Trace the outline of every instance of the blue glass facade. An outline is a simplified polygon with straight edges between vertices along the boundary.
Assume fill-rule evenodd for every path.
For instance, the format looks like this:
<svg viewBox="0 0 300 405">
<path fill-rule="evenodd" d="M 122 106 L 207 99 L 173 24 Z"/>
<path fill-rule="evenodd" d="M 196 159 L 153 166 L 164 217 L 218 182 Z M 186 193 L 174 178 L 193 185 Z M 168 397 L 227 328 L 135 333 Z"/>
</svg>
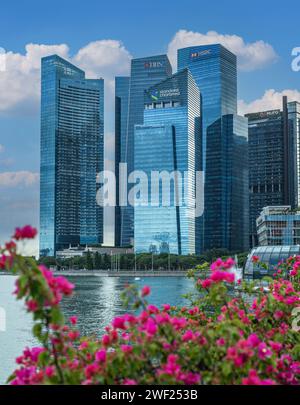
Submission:
<svg viewBox="0 0 300 405">
<path fill-rule="evenodd" d="M 207 160 L 205 182 L 205 219 L 204 217 L 205 238 L 204 249 L 224 248 L 235 252 L 248 250 L 249 242 L 249 182 L 248 159 L 248 122 L 246 118 L 234 115 L 226 115 L 207 128 Z"/>
<path fill-rule="evenodd" d="M 129 97 L 129 93 L 130 77 L 116 77 L 115 80 L 115 163 L 116 183 L 116 196 L 115 219 L 115 246 L 121 246 L 121 209 L 119 205 L 120 198 L 119 191 L 119 183 L 120 181 L 118 173 L 119 173 L 119 162 L 126 162 L 126 142 L 125 142 L 127 130 L 128 117 Z"/>
<path fill-rule="evenodd" d="M 40 192 L 40 256 L 54 256 L 57 250 L 67 247 L 71 244 L 90 244 L 102 242 L 103 234 L 103 209 L 96 204 L 97 185 L 96 180 L 96 174 L 103 169 L 104 155 L 104 84 L 102 79 L 96 80 L 85 79 L 85 73 L 81 70 L 56 55 L 42 58 L 41 134 L 41 169 Z"/>
<path fill-rule="evenodd" d="M 247 155 L 247 121 L 242 117 L 237 116 L 237 63 L 236 56 L 220 44 L 189 47 L 178 50 L 178 70 L 188 67 L 194 78 L 201 92 L 202 108 L 202 156 L 205 181 L 204 237 L 204 249 L 221 248 L 226 248 L 230 250 L 244 250 L 248 248 L 248 212 L 249 206 L 248 202 Z"/>
<path fill-rule="evenodd" d="M 172 74 L 172 69 L 169 61 L 166 55 L 158 55 L 149 57 L 133 59 L 131 62 L 131 73 L 129 85 L 128 103 L 124 100 L 123 107 L 121 104 L 121 116 L 123 113 L 122 108 L 126 109 L 128 115 L 126 119 L 126 131 L 123 126 L 120 135 L 120 144 L 121 158 L 120 162 L 127 163 L 128 174 L 134 170 L 134 126 L 138 124 L 143 124 L 144 112 L 144 91 Z M 133 244 L 134 230 L 133 220 L 134 216 L 133 208 L 129 206 L 125 207 L 120 207 L 120 222 L 119 230 L 115 231 L 120 234 L 120 246 L 127 246 Z M 120 89 L 121 83 L 119 82 L 116 87 L 117 91 Z"/>
<path fill-rule="evenodd" d="M 207 128 L 216 122 L 224 115 L 237 113 L 237 67 L 236 56 L 220 44 L 214 45 L 207 45 L 184 48 L 178 50 L 178 71 L 184 68 L 188 67 L 192 74 L 200 90 L 202 98 L 202 114 L 203 136 L 203 168 L 205 171 L 206 161 Z"/>
<path fill-rule="evenodd" d="M 140 170 L 147 174 L 148 182 L 148 204 L 143 204 L 139 201 L 134 210 L 135 252 L 168 252 L 176 254 L 194 254 L 198 249 L 200 243 L 198 239 L 200 234 L 198 230 L 199 222 L 192 212 L 193 200 L 195 196 L 195 171 L 199 169 L 201 156 L 200 95 L 198 87 L 187 68 L 151 88 L 145 94 L 144 125 L 135 127 L 134 170 Z M 170 190 L 170 204 L 165 204 L 163 196 L 167 186 L 161 181 L 155 182 L 160 186 L 153 189 L 151 175 L 152 171 L 162 172 L 166 170 L 170 176 L 175 170 L 182 177 L 173 177 Z M 184 190 L 184 174 L 189 171 L 190 177 L 187 188 Z M 157 201 L 156 207 L 149 202 Z"/>
</svg>

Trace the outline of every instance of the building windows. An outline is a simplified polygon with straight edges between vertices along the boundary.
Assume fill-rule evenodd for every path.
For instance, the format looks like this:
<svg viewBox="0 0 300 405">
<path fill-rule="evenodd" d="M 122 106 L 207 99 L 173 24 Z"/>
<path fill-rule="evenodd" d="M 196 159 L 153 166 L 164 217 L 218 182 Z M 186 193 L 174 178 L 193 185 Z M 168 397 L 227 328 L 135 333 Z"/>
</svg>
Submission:
<svg viewBox="0 0 300 405">
<path fill-rule="evenodd" d="M 172 69 L 169 61 L 167 55 L 161 55 L 150 57 L 133 59 L 131 62 L 131 76 L 127 79 L 126 84 L 127 90 L 125 89 L 123 81 L 116 77 L 116 95 L 120 96 L 120 109 L 119 114 L 122 118 L 123 122 L 119 134 L 119 144 L 120 152 L 119 156 L 120 160 L 116 161 L 116 173 L 118 173 L 118 167 L 119 163 L 127 163 L 128 174 L 134 170 L 134 131 L 135 125 L 142 125 L 144 118 L 144 91 L 154 85 L 172 75 Z M 119 219 L 116 221 L 117 225 L 115 232 L 120 235 L 119 242 L 121 246 L 128 246 L 133 244 L 134 240 L 134 211 L 132 206 L 122 207 L 122 206 L 117 209 Z M 154 99 L 149 99 L 145 108 L 148 110 L 155 110 Z M 117 179 L 118 185 L 121 180 Z"/>
<path fill-rule="evenodd" d="M 58 56 L 54 55 L 42 59 L 41 133 L 41 171 L 40 204 L 40 256 L 55 256 L 57 250 L 75 244 L 97 243 L 102 242 L 103 232 L 103 212 L 96 202 L 96 195 L 98 187 L 96 183 L 96 174 L 103 169 L 104 161 L 104 147 L 103 143 L 104 131 L 104 102 L 103 79 L 91 80 L 85 79 L 85 73 L 73 65 Z"/>
</svg>

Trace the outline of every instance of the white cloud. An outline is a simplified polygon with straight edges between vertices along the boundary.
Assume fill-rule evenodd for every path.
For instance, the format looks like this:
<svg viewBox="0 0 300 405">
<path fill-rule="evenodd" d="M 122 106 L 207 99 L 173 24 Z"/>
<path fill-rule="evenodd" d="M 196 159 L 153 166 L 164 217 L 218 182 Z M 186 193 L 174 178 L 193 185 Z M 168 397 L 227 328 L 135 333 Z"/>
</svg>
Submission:
<svg viewBox="0 0 300 405">
<path fill-rule="evenodd" d="M 223 45 L 238 56 L 238 68 L 245 71 L 252 71 L 263 67 L 277 60 L 277 54 L 271 45 L 261 40 L 254 42 L 246 43 L 242 37 L 235 35 L 226 35 L 220 34 L 215 31 L 210 31 L 205 34 L 186 30 L 179 30 L 168 45 L 168 55 L 173 66 L 176 67 L 177 49 L 192 46 L 214 44 L 219 43 Z"/>
<path fill-rule="evenodd" d="M 6 172 L 0 173 L 0 187 L 15 187 L 21 185 L 25 186 L 29 186 L 33 185 L 38 182 L 39 178 L 39 174 L 28 171 L 19 171 L 17 172 Z"/>
<path fill-rule="evenodd" d="M 280 92 L 274 90 L 274 89 L 266 90 L 262 97 L 248 103 L 243 100 L 239 100 L 238 105 L 239 114 L 243 115 L 247 113 L 264 111 L 276 109 L 282 109 L 282 98 L 284 95 L 288 97 L 288 101 L 296 101 L 300 102 L 300 91 L 297 90 L 287 89 Z"/>
<path fill-rule="evenodd" d="M 131 55 L 126 49 L 120 41 L 114 40 L 99 40 L 90 43 L 79 50 L 77 54 L 72 58 L 74 63 L 86 71 L 88 77 L 95 78 L 103 77 L 108 78 L 114 78 L 114 76 L 124 74 L 124 72 L 129 73 Z"/>
<path fill-rule="evenodd" d="M 68 57 L 68 46 L 64 44 L 47 46 L 47 45 L 28 44 L 25 48 L 26 52 L 24 54 L 9 52 L 6 53 L 6 69 L 4 72 L 0 72 L 0 111 L 10 111 L 15 109 L 25 111 L 37 109 L 40 90 L 40 59 L 44 56 L 56 53 L 63 57 Z"/>
<path fill-rule="evenodd" d="M 54 45 L 32 44 L 27 44 L 25 48 L 25 54 L 15 53 L 10 51 L 6 53 L 6 70 L 0 73 L 0 112 L 23 112 L 32 111 L 36 112 L 38 108 L 40 93 L 40 70 L 41 58 L 53 54 L 57 54 L 87 71 L 87 78 L 103 77 L 111 90 L 113 89 L 114 75 L 127 74 L 129 70 L 131 55 L 125 48 L 120 41 L 112 40 L 102 40 L 92 42 L 80 49 L 75 55 L 71 56 L 68 45 L 64 44 Z"/>
</svg>

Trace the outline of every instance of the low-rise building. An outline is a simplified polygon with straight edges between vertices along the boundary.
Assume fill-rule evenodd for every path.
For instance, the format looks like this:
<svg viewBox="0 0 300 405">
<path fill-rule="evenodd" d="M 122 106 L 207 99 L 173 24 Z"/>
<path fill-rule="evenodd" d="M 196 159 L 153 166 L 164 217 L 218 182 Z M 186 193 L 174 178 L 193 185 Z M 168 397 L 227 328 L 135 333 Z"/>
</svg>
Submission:
<svg viewBox="0 0 300 405">
<path fill-rule="evenodd" d="M 110 255 L 127 254 L 134 253 L 133 248 L 129 247 L 128 248 L 124 247 L 125 248 L 121 247 L 99 246 L 101 247 L 89 246 L 84 247 L 82 246 L 74 246 L 76 247 L 69 246 L 69 248 L 58 251 L 56 257 L 62 259 L 72 258 L 75 257 L 81 257 L 87 254 L 88 252 L 93 255 L 97 253 L 101 255 L 105 255 L 103 254 Z"/>
<path fill-rule="evenodd" d="M 264 208 L 256 221 L 258 240 L 259 246 L 300 245 L 300 211 L 292 211 L 290 206 L 287 205 L 283 206 L 269 206 Z"/>
<path fill-rule="evenodd" d="M 300 245 L 291 245 L 289 246 L 260 246 L 252 249 L 252 250 L 248 256 L 245 266 L 243 270 L 243 274 L 244 278 L 249 279 L 260 279 L 266 276 L 272 277 L 279 263 L 291 257 L 300 255 Z"/>
</svg>

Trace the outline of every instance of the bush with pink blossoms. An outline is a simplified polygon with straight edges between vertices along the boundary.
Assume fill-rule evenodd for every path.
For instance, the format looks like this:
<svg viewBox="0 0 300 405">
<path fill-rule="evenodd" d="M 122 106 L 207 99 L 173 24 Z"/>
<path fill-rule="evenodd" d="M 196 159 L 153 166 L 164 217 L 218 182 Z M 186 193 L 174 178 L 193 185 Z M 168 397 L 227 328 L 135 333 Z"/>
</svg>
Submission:
<svg viewBox="0 0 300 405">
<path fill-rule="evenodd" d="M 277 267 L 274 280 L 269 280 L 269 292 L 257 287 L 254 282 L 243 282 L 235 289 L 234 276 L 230 271 L 235 262 L 231 259 L 224 261 L 220 259 L 213 263 L 210 269 L 199 268 L 188 273 L 195 281 L 197 292 L 190 296 L 190 305 L 180 308 L 165 304 L 159 308 L 148 303 L 146 299 L 150 293 L 150 287 L 144 287 L 140 293 L 134 286 L 130 286 L 125 293 L 125 300 L 135 312 L 118 316 L 106 328 L 101 339 L 80 336 L 76 326 L 77 318 L 73 315 L 66 323 L 60 308 L 61 299 L 70 295 L 74 286 L 63 277 L 55 277 L 51 271 L 42 266 L 38 266 L 33 259 L 26 259 L 16 254 L 16 245 L 13 240 L 0 249 L 0 266 L 18 275 L 15 292 L 17 299 L 24 300 L 27 311 L 32 313 L 34 321 L 33 334 L 40 342 L 40 347 L 28 348 L 16 359 L 17 368 L 9 379 L 10 384 L 17 385 L 46 384 L 121 384 L 125 385 L 144 384 L 225 384 L 268 385 L 282 384 L 298 385 L 300 381 L 300 334 L 293 325 L 295 308 L 300 307 L 300 257 L 291 258 Z M 28 229 L 18 230 L 14 236 L 14 241 L 33 237 L 36 231 Z"/>
</svg>

